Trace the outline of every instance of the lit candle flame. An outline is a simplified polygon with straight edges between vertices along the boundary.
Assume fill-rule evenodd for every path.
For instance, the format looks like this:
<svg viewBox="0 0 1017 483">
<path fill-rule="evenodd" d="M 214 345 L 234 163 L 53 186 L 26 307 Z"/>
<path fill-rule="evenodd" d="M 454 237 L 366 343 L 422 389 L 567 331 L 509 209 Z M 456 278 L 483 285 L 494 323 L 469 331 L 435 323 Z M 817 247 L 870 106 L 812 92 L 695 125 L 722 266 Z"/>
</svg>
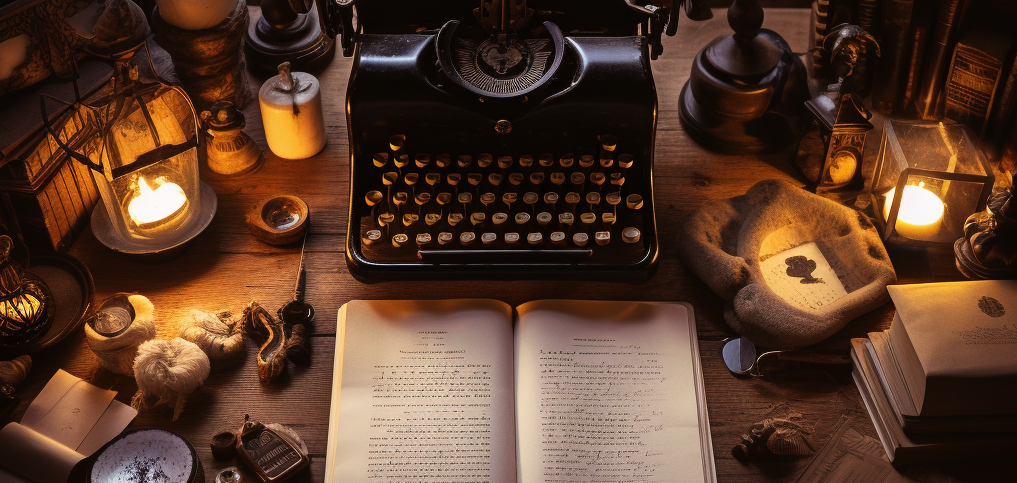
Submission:
<svg viewBox="0 0 1017 483">
<path fill-rule="evenodd" d="M 938 233 L 944 216 L 945 206 L 942 200 L 935 194 L 929 190 L 924 188 L 924 182 L 920 182 L 919 185 L 908 185 L 904 187 L 897 215 L 895 230 L 901 235 L 914 239 L 927 239 Z M 895 199 L 895 187 L 886 193 L 883 212 L 884 218 L 889 221 L 890 210 Z"/>
<path fill-rule="evenodd" d="M 138 184 L 139 190 L 136 197 L 128 203 L 128 213 L 132 220 L 139 226 L 149 225 L 163 220 L 170 217 L 180 211 L 188 200 L 183 190 L 178 184 L 170 182 L 161 183 L 154 191 L 143 177 L 138 177 Z"/>
</svg>

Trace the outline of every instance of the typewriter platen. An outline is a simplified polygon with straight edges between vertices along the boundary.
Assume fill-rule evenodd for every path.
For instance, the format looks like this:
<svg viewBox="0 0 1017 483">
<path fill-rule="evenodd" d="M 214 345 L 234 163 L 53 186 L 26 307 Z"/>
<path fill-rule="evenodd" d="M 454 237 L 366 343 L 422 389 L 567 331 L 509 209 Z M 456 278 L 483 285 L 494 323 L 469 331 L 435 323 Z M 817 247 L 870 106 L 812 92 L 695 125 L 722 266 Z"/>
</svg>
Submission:
<svg viewBox="0 0 1017 483">
<path fill-rule="evenodd" d="M 659 53 L 661 33 L 673 33 L 677 5 L 638 4 L 633 0 L 358 0 L 325 2 L 327 27 L 341 35 L 344 54 L 356 56 L 346 98 L 351 157 L 350 210 L 346 249 L 349 271 L 362 280 L 465 278 L 592 278 L 637 281 L 647 278 L 655 267 L 658 250 L 653 208 L 652 170 L 657 98 L 648 60 Z"/>
</svg>

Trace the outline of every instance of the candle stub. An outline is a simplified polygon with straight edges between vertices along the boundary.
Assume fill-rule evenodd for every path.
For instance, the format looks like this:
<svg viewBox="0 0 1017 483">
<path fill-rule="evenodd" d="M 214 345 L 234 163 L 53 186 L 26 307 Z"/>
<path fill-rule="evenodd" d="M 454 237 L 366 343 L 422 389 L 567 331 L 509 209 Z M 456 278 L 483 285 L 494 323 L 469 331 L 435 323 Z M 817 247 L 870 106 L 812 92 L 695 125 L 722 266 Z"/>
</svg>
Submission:
<svg viewBox="0 0 1017 483">
<path fill-rule="evenodd" d="M 934 193 L 925 188 L 923 183 L 919 185 L 908 185 L 904 188 L 897 214 L 895 229 L 897 233 L 905 237 L 916 240 L 929 240 L 939 232 L 944 216 L 945 206 L 942 200 Z M 896 187 L 884 194 L 885 198 L 883 213 L 884 219 L 888 221 L 891 209 L 896 196 Z"/>
<path fill-rule="evenodd" d="M 302 72 L 291 72 L 292 82 L 282 74 L 270 78 L 260 89 L 259 98 L 266 140 L 271 151 L 279 157 L 287 159 L 304 159 L 316 154 L 326 145 L 326 135 L 324 125 L 319 81 L 313 75 Z"/>
</svg>

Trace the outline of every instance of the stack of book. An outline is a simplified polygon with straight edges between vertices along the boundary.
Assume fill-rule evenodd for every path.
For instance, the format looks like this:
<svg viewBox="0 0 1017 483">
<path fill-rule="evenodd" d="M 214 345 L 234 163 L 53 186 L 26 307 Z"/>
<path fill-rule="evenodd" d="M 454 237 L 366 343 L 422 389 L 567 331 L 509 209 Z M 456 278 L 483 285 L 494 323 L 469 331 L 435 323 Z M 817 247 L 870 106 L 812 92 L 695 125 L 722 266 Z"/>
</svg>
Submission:
<svg viewBox="0 0 1017 483">
<path fill-rule="evenodd" d="M 898 311 L 889 331 L 870 333 L 868 339 L 852 339 L 853 377 L 890 461 L 899 464 L 952 461 L 999 457 L 1010 453 L 1010 444 L 1017 435 L 1017 337 L 1017 281 L 971 281 L 892 286 L 887 287 Z"/>
</svg>

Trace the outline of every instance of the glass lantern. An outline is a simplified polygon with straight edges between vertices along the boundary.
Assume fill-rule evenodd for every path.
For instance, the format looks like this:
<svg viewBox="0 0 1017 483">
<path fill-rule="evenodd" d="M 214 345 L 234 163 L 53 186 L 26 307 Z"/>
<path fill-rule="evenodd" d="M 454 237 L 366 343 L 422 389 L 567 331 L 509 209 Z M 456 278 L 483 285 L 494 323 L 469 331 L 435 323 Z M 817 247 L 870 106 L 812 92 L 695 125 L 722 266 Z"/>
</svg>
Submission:
<svg viewBox="0 0 1017 483">
<path fill-rule="evenodd" d="M 924 246 L 954 243 L 962 234 L 964 221 L 970 214 L 983 209 L 994 182 L 992 171 L 983 153 L 972 141 L 968 130 L 959 124 L 951 123 L 886 120 L 871 190 L 872 205 L 884 241 L 901 245 Z"/>
<path fill-rule="evenodd" d="M 201 199 L 197 147 L 199 126 L 196 113 L 189 98 L 181 88 L 156 82 L 139 82 L 136 65 L 128 59 L 117 62 L 116 93 L 107 111 L 110 115 L 102 131 L 104 148 L 99 157 L 101 169 L 93 169 L 93 175 L 112 225 L 123 239 L 155 240 L 166 237 L 175 230 L 189 226 L 201 211 Z"/>
</svg>

